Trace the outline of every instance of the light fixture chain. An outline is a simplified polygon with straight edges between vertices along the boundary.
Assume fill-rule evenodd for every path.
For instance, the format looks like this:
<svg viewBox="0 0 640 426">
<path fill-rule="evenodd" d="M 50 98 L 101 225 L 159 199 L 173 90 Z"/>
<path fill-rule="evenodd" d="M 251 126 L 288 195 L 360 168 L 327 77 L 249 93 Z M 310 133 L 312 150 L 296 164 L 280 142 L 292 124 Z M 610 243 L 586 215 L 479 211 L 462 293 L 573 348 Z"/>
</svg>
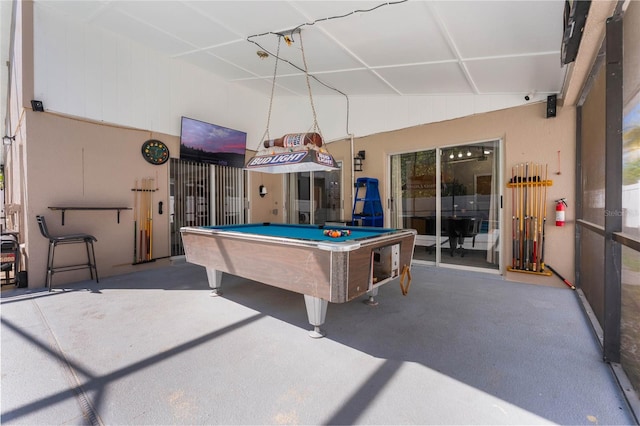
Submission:
<svg viewBox="0 0 640 426">
<path fill-rule="evenodd" d="M 302 37 L 302 32 L 300 32 L 299 35 L 303 63 L 306 80 L 313 117 L 314 122 L 313 123 L 313 129 L 322 136 L 322 132 L 321 132 L 317 121 L 317 117 L 312 95 L 307 64 L 304 49 Z"/>
<path fill-rule="evenodd" d="M 272 84 L 268 113 L 265 133 L 264 133 L 261 141 L 259 141 L 259 148 L 263 142 L 263 140 L 269 140 L 270 138 L 269 128 L 274 96 L 274 91 L 275 91 L 277 71 L 279 59 L 279 54 L 281 41 L 281 37 L 278 37 L 277 50 L 275 57 L 276 61 L 275 62 Z"/>
</svg>

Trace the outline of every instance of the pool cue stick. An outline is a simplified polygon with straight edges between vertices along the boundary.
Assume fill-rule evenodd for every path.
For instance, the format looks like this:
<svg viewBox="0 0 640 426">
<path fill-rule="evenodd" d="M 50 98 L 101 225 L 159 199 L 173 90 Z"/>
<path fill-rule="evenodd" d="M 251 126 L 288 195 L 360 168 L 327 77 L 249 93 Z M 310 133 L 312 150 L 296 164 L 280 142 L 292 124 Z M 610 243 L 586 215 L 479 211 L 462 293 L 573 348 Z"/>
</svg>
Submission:
<svg viewBox="0 0 640 426">
<path fill-rule="evenodd" d="M 146 260 L 151 260 L 152 252 L 152 215 L 153 183 L 153 178 L 149 178 L 149 182 L 148 205 L 147 204 L 148 211 L 148 248 L 147 246 L 148 259 Z"/>
<path fill-rule="evenodd" d="M 144 207 L 146 202 L 145 198 L 146 178 L 143 178 L 141 188 L 141 197 L 140 218 L 141 222 L 140 235 L 140 242 L 139 240 L 140 247 L 140 251 L 139 258 L 141 262 L 144 256 L 145 248 L 145 230 L 146 224 L 143 218 Z"/>
<path fill-rule="evenodd" d="M 541 231 L 543 218 L 542 209 L 542 193 L 544 184 L 542 180 L 542 164 L 539 164 L 539 169 L 538 173 L 539 179 L 538 196 L 538 200 L 537 227 L 536 231 L 538 238 L 537 255 L 538 267 L 538 271 L 541 271 L 540 257 L 541 249 Z"/>
<path fill-rule="evenodd" d="M 520 254 L 519 259 L 519 269 L 523 269 L 524 255 L 524 250 L 523 252 L 524 244 L 524 182 L 523 178 L 524 172 L 524 164 L 521 162 L 520 169 L 519 185 L 518 187 L 520 194 L 520 218 L 519 222 L 520 242 L 519 250 Z"/>
<path fill-rule="evenodd" d="M 142 236 L 144 224 L 142 220 L 141 212 L 143 208 L 144 199 L 143 198 L 144 178 L 142 178 L 140 183 L 140 187 L 139 189 L 140 193 L 139 195 L 140 197 L 138 209 L 138 218 L 139 222 L 138 237 L 138 263 L 141 259 L 142 253 Z"/>
<path fill-rule="evenodd" d="M 134 229 L 134 236 L 133 259 L 134 264 L 137 260 L 137 207 L 138 193 L 138 181 L 139 180 L 135 179 L 134 192 L 134 209 L 133 213 Z"/>
<path fill-rule="evenodd" d="M 548 163 L 545 166 L 545 172 L 543 206 L 542 205 L 543 213 L 543 221 L 541 231 L 541 244 L 542 242 L 540 261 L 540 271 L 544 271 L 545 267 L 544 258 L 545 234 L 546 221 L 547 201 L 547 190 L 548 168 Z"/>
<path fill-rule="evenodd" d="M 537 245 L 537 236 L 536 232 L 537 226 L 537 210 L 536 212 L 537 204 L 536 202 L 537 198 L 537 184 L 536 182 L 537 164 L 533 164 L 532 167 L 533 167 L 532 186 L 532 218 L 531 222 L 532 240 L 532 246 L 531 267 L 532 271 L 536 272 L 537 268 L 537 259 L 536 255 Z"/>
<path fill-rule="evenodd" d="M 543 187 L 545 184 L 543 180 L 542 171 L 542 163 L 539 166 L 539 184 L 540 184 L 538 196 L 539 196 L 538 207 L 538 228 L 536 232 L 538 233 L 538 251 L 537 255 L 538 261 L 538 271 L 542 272 L 541 254 L 542 244 L 542 227 L 544 215 L 542 193 L 543 195 Z"/>
<path fill-rule="evenodd" d="M 512 268 L 515 268 L 516 262 L 516 239 L 515 235 L 516 231 L 515 207 L 514 186 L 512 187 L 511 195 L 512 207 L 512 264 Z M 512 165 L 512 176 L 511 181 L 512 185 L 514 184 L 515 176 L 514 172 L 514 168 Z"/>
<path fill-rule="evenodd" d="M 574 285 L 561 275 L 553 268 L 549 265 L 546 266 L 550 269 L 550 271 L 553 273 L 561 279 L 570 289 L 575 290 L 576 288 Z"/>
<path fill-rule="evenodd" d="M 531 211 L 530 226 L 531 248 L 530 263 L 531 261 L 530 269 L 535 272 L 535 246 L 534 242 L 535 240 L 536 218 L 536 214 L 535 210 L 536 206 L 536 179 L 535 175 L 536 171 L 536 165 L 532 163 L 531 170 L 532 175 L 530 179 L 531 191 Z"/>
<path fill-rule="evenodd" d="M 144 196 L 144 209 L 142 212 L 142 219 L 144 223 L 144 233 L 143 235 L 144 249 L 142 257 L 142 261 L 147 260 L 147 252 L 148 248 L 147 239 L 147 235 L 149 232 L 149 223 L 147 223 L 147 204 L 149 201 L 147 198 L 148 194 L 147 192 L 149 189 L 149 179 L 145 178 L 144 181 L 144 191 L 142 195 Z"/>
<path fill-rule="evenodd" d="M 149 181 L 147 177 L 145 181 L 146 182 L 145 187 L 145 209 L 143 213 L 144 217 L 145 225 L 145 235 L 144 233 L 145 242 L 144 261 L 148 260 L 148 249 L 149 251 L 148 242 L 148 229 L 149 225 L 148 220 L 148 199 Z"/>
<path fill-rule="evenodd" d="M 529 163 L 529 170 L 527 173 L 527 217 L 529 218 L 529 222 L 527 224 L 527 270 L 532 270 L 533 256 L 531 256 L 533 243 L 533 239 L 531 235 L 531 225 L 533 222 L 533 213 L 531 209 L 533 205 L 533 163 Z"/>
<path fill-rule="evenodd" d="M 524 269 L 529 271 L 529 231 L 530 233 L 529 224 L 530 220 L 529 215 L 530 198 L 529 187 L 529 163 L 525 163 L 525 171 L 524 194 L 525 198 L 524 202 L 525 210 L 525 250 Z"/>
<path fill-rule="evenodd" d="M 526 162 L 523 170 L 522 168 L 522 198 L 525 198 L 522 202 L 522 219 L 524 222 L 524 233 L 522 236 L 522 269 L 525 270 L 527 269 L 527 211 L 527 171 Z"/>
<path fill-rule="evenodd" d="M 513 230 L 513 239 L 515 243 L 515 253 L 513 254 L 514 260 L 513 268 L 516 269 L 519 267 L 520 263 L 520 196 L 520 188 L 518 185 L 518 175 L 520 168 L 518 164 L 516 164 L 516 171 L 513 179 L 513 183 L 515 192 L 514 197 L 515 201 L 513 209 L 516 219 L 515 227 Z"/>
<path fill-rule="evenodd" d="M 144 261 L 148 260 L 148 222 L 147 218 L 148 200 L 148 194 L 149 182 L 148 178 L 145 178 L 145 190 L 144 194 L 145 200 L 145 210 L 142 212 L 145 225 L 144 240 Z"/>
<path fill-rule="evenodd" d="M 144 241 L 145 239 L 144 261 L 148 260 L 148 249 L 149 251 L 148 242 L 149 242 L 148 237 L 149 234 L 148 229 L 149 225 L 148 220 L 148 195 L 149 181 L 147 177 L 145 180 L 145 208 L 143 214 L 144 216 L 145 226 Z"/>
<path fill-rule="evenodd" d="M 534 220 L 534 214 L 533 210 L 535 197 L 534 174 L 534 165 L 532 161 L 530 164 L 530 174 L 528 179 L 529 191 L 529 230 L 528 228 L 529 236 L 528 240 L 529 246 L 529 260 L 528 264 L 529 270 L 533 270 L 533 238 L 532 231 Z"/>
<path fill-rule="evenodd" d="M 155 180 L 152 178 L 150 178 L 151 188 L 149 194 L 149 208 L 148 212 L 149 216 L 149 249 L 148 247 L 149 255 L 149 260 L 151 260 L 153 256 L 152 254 L 153 240 L 153 192 L 155 189 Z"/>
<path fill-rule="evenodd" d="M 139 262 L 142 254 L 142 245 L 141 234 L 143 226 L 143 222 L 141 220 L 141 212 L 143 200 L 142 197 L 143 178 L 140 181 L 140 187 L 136 190 L 139 192 L 138 197 L 139 197 L 138 201 L 137 218 L 139 226 L 138 227 L 138 233 L 137 237 L 138 239 L 137 262 Z"/>
</svg>

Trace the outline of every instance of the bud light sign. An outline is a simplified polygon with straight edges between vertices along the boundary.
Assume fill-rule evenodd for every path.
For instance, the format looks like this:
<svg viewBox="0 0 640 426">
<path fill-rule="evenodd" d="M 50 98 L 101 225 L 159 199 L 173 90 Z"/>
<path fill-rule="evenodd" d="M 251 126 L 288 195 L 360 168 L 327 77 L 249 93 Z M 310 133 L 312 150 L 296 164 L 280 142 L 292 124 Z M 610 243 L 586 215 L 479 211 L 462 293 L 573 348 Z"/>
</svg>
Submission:
<svg viewBox="0 0 640 426">
<path fill-rule="evenodd" d="M 246 166 L 247 168 L 258 167 L 273 165 L 283 165 L 299 163 L 301 161 L 306 157 L 307 151 L 303 152 L 287 153 L 263 156 L 257 156 L 253 158 L 248 162 Z"/>
<path fill-rule="evenodd" d="M 317 163 L 325 165 L 329 167 L 334 167 L 334 162 L 333 157 L 325 153 L 320 152 L 316 152 L 316 155 Z"/>
</svg>

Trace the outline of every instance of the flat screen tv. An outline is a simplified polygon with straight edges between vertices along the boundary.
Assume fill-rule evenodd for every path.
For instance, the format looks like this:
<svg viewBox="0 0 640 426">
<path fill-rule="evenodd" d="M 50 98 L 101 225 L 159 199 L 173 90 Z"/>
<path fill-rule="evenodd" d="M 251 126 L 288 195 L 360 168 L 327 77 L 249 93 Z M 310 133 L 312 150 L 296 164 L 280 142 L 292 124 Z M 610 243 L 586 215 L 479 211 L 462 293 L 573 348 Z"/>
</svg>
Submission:
<svg viewBox="0 0 640 426">
<path fill-rule="evenodd" d="M 561 65 L 572 63 L 576 59 L 591 3 L 591 0 L 565 0 L 563 34 L 561 48 Z"/>
<path fill-rule="evenodd" d="M 180 153 L 180 158 L 184 160 L 232 167 L 243 168 L 246 148 L 246 133 L 220 126 L 185 117 L 182 117 L 181 122 Z"/>
</svg>

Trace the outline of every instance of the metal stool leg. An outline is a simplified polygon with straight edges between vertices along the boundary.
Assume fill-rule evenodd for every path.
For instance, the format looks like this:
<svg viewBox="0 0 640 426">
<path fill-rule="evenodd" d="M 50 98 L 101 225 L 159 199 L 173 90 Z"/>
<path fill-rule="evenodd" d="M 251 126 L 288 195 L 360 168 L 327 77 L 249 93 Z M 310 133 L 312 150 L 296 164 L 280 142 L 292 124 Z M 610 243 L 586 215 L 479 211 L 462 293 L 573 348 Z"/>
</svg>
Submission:
<svg viewBox="0 0 640 426">
<path fill-rule="evenodd" d="M 54 253 L 56 245 L 54 241 L 50 240 L 48 251 L 47 265 L 46 284 L 48 288 L 48 292 L 52 290 L 52 281 L 53 269 Z"/>
<path fill-rule="evenodd" d="M 95 279 L 98 284 L 99 282 L 95 253 L 93 242 L 92 240 L 85 240 L 89 265 L 90 272 L 91 276 L 91 279 L 94 279 L 94 272 L 95 274 Z"/>
<path fill-rule="evenodd" d="M 90 271 L 90 277 L 92 280 L 94 279 L 93 266 L 89 247 L 90 241 L 86 239 L 84 241 L 87 254 L 87 264 Z"/>
</svg>

